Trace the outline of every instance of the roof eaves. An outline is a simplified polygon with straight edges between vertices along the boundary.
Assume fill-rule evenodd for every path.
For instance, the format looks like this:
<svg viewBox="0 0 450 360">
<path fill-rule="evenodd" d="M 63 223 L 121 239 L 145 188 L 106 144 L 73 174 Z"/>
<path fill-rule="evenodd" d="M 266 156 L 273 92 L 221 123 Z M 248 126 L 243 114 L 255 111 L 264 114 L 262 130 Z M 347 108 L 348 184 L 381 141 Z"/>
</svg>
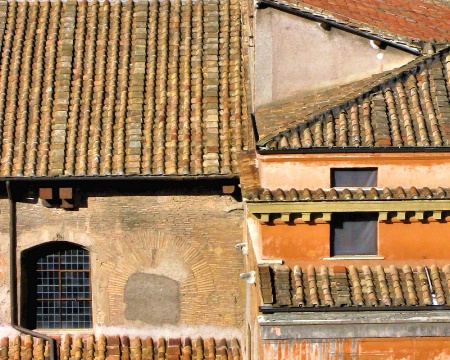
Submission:
<svg viewBox="0 0 450 360">
<path fill-rule="evenodd" d="M 239 180 L 239 175 L 234 173 L 229 175 L 223 175 L 219 174 L 215 175 L 116 175 L 94 176 L 90 175 L 82 176 L 24 176 L 20 177 L 14 176 L 0 177 L 0 183 L 6 181 L 29 182 L 59 181 L 125 181 L 129 180 L 152 181 L 186 181 L 217 180 Z"/>
</svg>

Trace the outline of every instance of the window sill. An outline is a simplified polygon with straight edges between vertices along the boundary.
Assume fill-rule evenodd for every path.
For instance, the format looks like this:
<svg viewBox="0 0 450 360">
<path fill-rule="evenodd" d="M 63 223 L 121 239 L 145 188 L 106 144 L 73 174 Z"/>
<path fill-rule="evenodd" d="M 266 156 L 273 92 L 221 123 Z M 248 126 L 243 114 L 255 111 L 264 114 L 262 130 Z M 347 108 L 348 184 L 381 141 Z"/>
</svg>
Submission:
<svg viewBox="0 0 450 360">
<path fill-rule="evenodd" d="M 258 260 L 257 263 L 259 265 L 270 265 L 283 264 L 283 260 L 279 259 L 267 259 L 263 260 Z"/>
<path fill-rule="evenodd" d="M 323 260 L 384 260 L 384 258 L 383 256 L 371 255 L 340 255 L 336 256 L 323 258 Z"/>
</svg>

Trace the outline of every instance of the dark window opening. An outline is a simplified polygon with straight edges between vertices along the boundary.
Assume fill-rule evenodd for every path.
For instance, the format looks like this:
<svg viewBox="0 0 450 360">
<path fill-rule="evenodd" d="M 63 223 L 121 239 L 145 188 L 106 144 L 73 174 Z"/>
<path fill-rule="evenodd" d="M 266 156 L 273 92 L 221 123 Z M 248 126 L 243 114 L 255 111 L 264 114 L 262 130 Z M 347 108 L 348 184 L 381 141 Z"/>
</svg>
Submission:
<svg viewBox="0 0 450 360">
<path fill-rule="evenodd" d="M 346 168 L 344 169 L 331 169 L 331 187 L 377 187 L 377 168 Z"/>
<path fill-rule="evenodd" d="M 30 328 L 92 328 L 92 309 L 89 252 L 82 247 L 65 242 L 52 242 L 25 251 L 22 257 L 22 291 L 21 322 Z"/>
<path fill-rule="evenodd" d="M 332 218 L 331 225 L 331 256 L 348 255 L 377 255 L 377 233 L 378 213 L 335 213 Z"/>
</svg>

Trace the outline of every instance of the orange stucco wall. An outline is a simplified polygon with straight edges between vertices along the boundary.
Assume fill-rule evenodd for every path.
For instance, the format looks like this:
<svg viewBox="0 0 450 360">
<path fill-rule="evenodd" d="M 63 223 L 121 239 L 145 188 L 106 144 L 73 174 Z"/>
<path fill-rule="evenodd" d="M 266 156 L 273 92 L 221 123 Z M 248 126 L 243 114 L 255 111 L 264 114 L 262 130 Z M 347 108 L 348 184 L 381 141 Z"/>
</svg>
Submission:
<svg viewBox="0 0 450 360">
<path fill-rule="evenodd" d="M 330 187 L 330 168 L 361 167 L 378 167 L 378 187 L 388 187 L 395 188 L 399 186 L 408 187 L 414 186 L 435 188 L 441 186 L 447 186 L 450 170 L 450 153 L 390 153 L 364 154 L 314 154 L 276 155 L 259 155 L 258 160 L 261 186 L 266 188 L 275 189 L 279 188 L 286 189 L 294 188 L 298 189 L 309 188 L 313 189 Z"/>
<path fill-rule="evenodd" d="M 403 265 L 406 261 L 412 265 L 416 262 L 423 264 L 432 263 L 445 265 L 448 261 L 448 254 L 450 254 L 450 218 L 440 221 L 429 218 L 423 222 L 412 219 L 406 222 L 402 222 L 395 219 L 387 223 L 383 222 L 378 222 L 378 254 L 391 264 Z M 253 243 L 259 240 L 260 254 L 262 260 L 275 259 L 282 259 L 289 266 L 300 265 L 306 262 L 311 264 L 330 257 L 330 224 L 318 220 L 312 223 L 302 223 L 286 224 L 279 221 L 272 224 L 259 223 L 258 239 L 253 239 Z M 353 260 L 346 259 L 342 260 L 326 259 L 334 265 L 339 263 L 348 264 L 351 260 L 356 265 L 360 262 L 367 264 L 368 260 Z M 376 263 L 380 263 L 382 259 L 375 259 Z"/>
<path fill-rule="evenodd" d="M 405 337 L 403 338 L 363 338 L 341 339 L 307 340 L 267 341 L 263 341 L 261 356 L 261 360 L 286 360 L 327 359 L 331 360 L 336 359 L 381 360 L 442 360 L 450 358 L 450 337 L 425 337 L 417 338 Z"/>
<path fill-rule="evenodd" d="M 445 222 L 432 219 L 422 222 L 411 220 L 411 222 L 402 222 L 398 221 L 391 223 L 378 223 L 378 245 L 379 255 L 384 256 L 386 260 L 405 260 L 409 259 L 424 260 L 432 259 L 441 260 L 449 259 L 450 249 L 450 218 L 446 218 Z"/>
<path fill-rule="evenodd" d="M 329 239 L 330 225 L 326 223 L 320 223 L 308 224 L 305 223 L 301 224 L 291 224 L 293 225 L 281 224 L 271 225 L 261 224 L 261 245 L 263 259 L 281 259 L 288 263 L 295 263 L 299 260 L 305 261 L 321 259 L 325 257 L 329 257 L 330 251 Z"/>
</svg>

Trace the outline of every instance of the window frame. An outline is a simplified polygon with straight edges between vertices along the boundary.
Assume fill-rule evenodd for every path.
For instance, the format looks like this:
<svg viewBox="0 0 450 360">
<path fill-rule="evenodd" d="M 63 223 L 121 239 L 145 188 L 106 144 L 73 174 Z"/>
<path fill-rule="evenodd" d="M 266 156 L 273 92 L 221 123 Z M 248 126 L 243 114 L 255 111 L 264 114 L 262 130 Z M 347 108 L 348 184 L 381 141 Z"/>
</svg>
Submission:
<svg viewBox="0 0 450 360">
<path fill-rule="evenodd" d="M 341 257 L 378 257 L 379 234 L 378 223 L 379 225 L 378 212 L 364 212 L 360 213 L 352 212 L 340 212 L 338 213 L 333 213 L 330 225 L 330 255 L 332 258 Z M 368 229 L 374 232 L 373 238 L 369 239 L 372 252 L 357 251 L 351 253 L 345 252 L 336 252 L 336 225 L 344 222 L 349 223 L 366 222 L 369 228 L 373 226 L 374 229 Z M 341 240 L 348 243 L 350 251 L 351 249 L 349 246 L 359 241 L 359 237 L 356 238 L 352 231 L 348 239 Z M 370 217 L 373 219 L 364 220 L 364 217 Z M 348 220 L 344 220 L 347 216 Z"/>
<path fill-rule="evenodd" d="M 333 188 L 343 189 L 344 188 L 354 189 L 359 188 L 378 188 L 378 167 L 351 167 L 345 168 L 337 167 L 335 168 L 330 168 L 330 187 Z M 375 179 L 375 183 L 373 184 L 358 185 L 352 184 L 340 184 L 336 185 L 335 173 L 340 172 L 356 173 L 361 172 L 370 172 L 374 172 Z"/>
<path fill-rule="evenodd" d="M 350 207 L 348 212 L 333 213 L 330 224 L 330 258 L 348 257 L 350 258 L 373 257 L 378 257 L 379 231 L 379 212 L 352 212 Z M 332 188 L 341 189 L 355 189 L 360 188 L 365 189 L 378 188 L 378 167 L 369 167 L 334 167 L 330 168 L 330 184 Z M 369 251 L 360 251 L 359 247 L 355 247 L 356 252 L 351 251 L 351 244 L 358 244 L 360 239 L 359 236 L 352 233 L 347 236 L 351 237 L 345 241 L 345 239 L 337 239 L 336 236 L 337 223 L 344 225 L 343 222 L 348 223 L 348 228 L 356 226 L 361 230 L 368 230 L 374 233 L 373 238 L 368 241 Z M 366 180 L 370 181 L 364 183 L 359 181 L 355 175 L 359 173 L 367 172 Z M 344 178 L 350 179 L 349 183 L 337 182 L 336 175 L 341 171 Z M 336 246 L 337 241 L 343 242 L 342 246 L 348 245 L 347 251 L 337 251 Z M 357 222 L 363 222 L 366 216 L 373 218 L 367 221 L 366 229 L 361 223 L 358 227 Z M 349 219 L 345 220 L 346 216 Z"/>
<path fill-rule="evenodd" d="M 51 329 L 90 329 L 93 327 L 92 274 L 90 251 L 84 247 L 74 243 L 63 241 L 56 241 L 38 245 L 23 251 L 21 255 L 21 285 L 20 324 L 28 328 Z M 65 271 L 66 273 L 77 272 L 87 272 L 89 279 L 89 297 L 81 300 L 85 305 L 87 301 L 90 305 L 90 322 L 89 327 L 62 327 L 62 309 L 60 306 L 59 315 L 59 327 L 38 327 L 38 315 L 37 313 L 39 300 L 38 297 L 38 274 L 41 270 L 37 270 L 39 260 L 49 255 L 58 254 L 58 262 L 61 262 L 61 253 L 71 250 L 83 250 L 87 252 L 89 261 L 87 270 L 83 269 L 81 270 L 63 269 L 51 270 L 58 272 L 58 289 L 59 297 L 54 299 L 47 299 L 51 301 L 58 301 L 60 305 L 64 301 L 76 301 L 76 298 L 62 299 L 61 293 L 63 284 L 62 281 L 62 275 Z"/>
</svg>

